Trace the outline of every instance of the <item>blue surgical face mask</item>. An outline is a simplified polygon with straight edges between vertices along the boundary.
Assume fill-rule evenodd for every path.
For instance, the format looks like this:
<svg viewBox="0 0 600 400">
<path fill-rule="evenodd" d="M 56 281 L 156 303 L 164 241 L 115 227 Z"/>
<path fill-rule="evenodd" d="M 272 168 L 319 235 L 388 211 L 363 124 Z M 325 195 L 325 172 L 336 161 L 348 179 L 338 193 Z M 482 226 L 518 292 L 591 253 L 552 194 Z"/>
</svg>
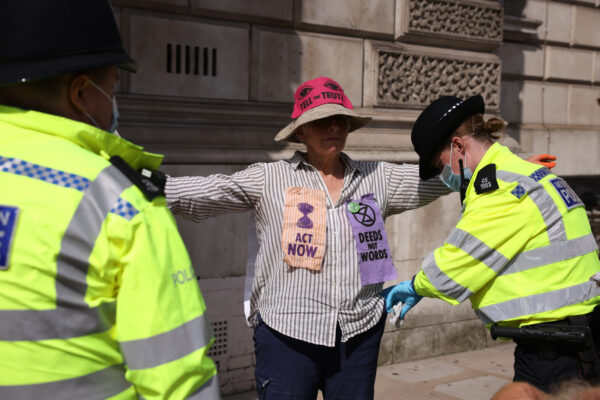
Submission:
<svg viewBox="0 0 600 400">
<path fill-rule="evenodd" d="M 88 78 L 89 83 L 103 94 L 112 104 L 112 116 L 111 123 L 107 130 L 109 132 L 119 136 L 116 131 L 118 125 L 118 121 L 119 113 L 117 104 L 116 100 L 116 96 L 111 97 L 98 85 Z M 84 111 L 84 113 L 93 123 L 97 127 L 101 129 L 99 125 L 95 119 L 89 113 Z"/>
<path fill-rule="evenodd" d="M 450 152 L 450 164 L 445 164 L 439 176 L 439 178 L 447 187 L 456 192 L 460 191 L 461 183 L 461 174 L 455 174 L 452 169 L 452 145 L 451 143 Z M 466 154 L 465 152 L 464 164 L 463 168 L 465 180 L 469 180 L 472 176 L 472 172 L 466 164 Z"/>
</svg>

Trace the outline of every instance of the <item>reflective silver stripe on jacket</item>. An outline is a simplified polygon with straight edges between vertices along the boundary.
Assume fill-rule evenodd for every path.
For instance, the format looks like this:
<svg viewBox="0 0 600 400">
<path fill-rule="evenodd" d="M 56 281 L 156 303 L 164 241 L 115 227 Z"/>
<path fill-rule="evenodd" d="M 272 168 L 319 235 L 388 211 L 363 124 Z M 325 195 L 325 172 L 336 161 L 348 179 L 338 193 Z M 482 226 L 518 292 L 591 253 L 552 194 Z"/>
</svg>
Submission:
<svg viewBox="0 0 600 400">
<path fill-rule="evenodd" d="M 446 240 L 447 243 L 456 247 L 462 250 L 470 256 L 484 264 L 496 273 L 502 269 L 507 264 L 509 260 L 499 252 L 491 248 L 474 236 L 467 232 L 455 227 Z M 433 286 L 440 292 L 461 302 L 472 296 L 473 292 L 459 284 L 448 276 L 436 263 L 432 252 L 425 260 L 423 264 L 423 269 Z"/>
<path fill-rule="evenodd" d="M 144 339 L 119 342 L 127 365 L 128 369 L 141 369 L 154 367 L 180 358 L 208 345 L 213 336 L 210 330 L 209 324 L 204 315 L 202 315 L 170 331 Z"/>
<path fill-rule="evenodd" d="M 194 393 L 186 399 L 199 400 L 220 400 L 221 398 L 218 377 L 219 376 L 215 375 L 206 382 Z"/>
<path fill-rule="evenodd" d="M 467 232 L 454 228 L 446 242 L 461 249 L 474 258 L 486 265 L 500 276 L 516 273 L 541 266 L 563 261 L 590 253 L 598 249 L 597 244 L 592 234 L 587 235 L 564 242 L 538 248 L 521 253 L 509 261 L 499 252 L 490 248 L 484 243 Z M 469 290 L 457 283 L 446 275 L 437 265 L 432 252 L 424 262 L 423 269 L 431 282 L 437 290 L 459 301 L 463 301 L 472 294 Z"/>
<path fill-rule="evenodd" d="M 455 228 L 445 242 L 464 251 L 472 257 L 484 264 L 500 276 L 520 272 L 541 266 L 563 261 L 589 253 L 597 250 L 597 244 L 592 234 L 587 235 L 571 240 L 534 249 L 517 255 L 510 261 L 498 251 L 491 248 L 468 232 Z M 435 288 L 444 294 L 462 302 L 473 293 L 449 277 L 440 269 L 431 253 L 425 260 L 423 266 L 424 271 Z"/>
<path fill-rule="evenodd" d="M 27 385 L 5 386 L 0 386 L 0 398 L 4 400 L 43 399 L 61 400 L 80 399 L 101 400 L 118 394 L 128 389 L 131 385 L 125 378 L 125 368 L 121 365 L 114 365 L 105 369 L 86 375 L 75 378 L 45 383 Z"/>
<path fill-rule="evenodd" d="M 545 222 L 550 243 L 563 242 L 567 240 L 566 232 L 562 216 L 550 194 L 546 190 L 544 186 L 531 177 L 507 171 L 497 170 L 497 177 L 506 182 L 517 182 L 525 189 L 528 196 L 537 206 Z"/>
<path fill-rule="evenodd" d="M 432 251 L 426 258 L 423 263 L 423 270 L 432 284 L 437 290 L 446 295 L 457 300 L 457 301 L 462 302 L 471 296 L 473 292 L 454 281 L 440 269 L 435 260 L 434 254 Z"/>
<path fill-rule="evenodd" d="M 514 257 L 499 275 L 504 275 L 516 273 L 541 266 L 568 260 L 572 258 L 581 256 L 596 251 L 598 248 L 594 235 L 590 234 L 574 239 L 568 241 L 557 243 L 523 252 Z"/>
<path fill-rule="evenodd" d="M 456 247 L 462 250 L 469 255 L 487 266 L 496 273 L 502 269 L 509 261 L 505 256 L 498 251 L 491 248 L 478 238 L 467 232 L 458 228 L 454 228 L 450 235 L 446 240 L 447 243 Z"/>
<path fill-rule="evenodd" d="M 475 311 L 478 317 L 486 324 L 513 319 L 518 317 L 550 311 L 571 305 L 578 304 L 600 295 L 600 289 L 595 282 L 587 281 L 580 284 L 564 288 L 549 292 L 512 299 L 507 301 L 483 307 Z"/>
<path fill-rule="evenodd" d="M 109 211 L 117 202 L 121 193 L 133 184 L 114 166 L 107 166 L 83 192 L 83 196 L 63 236 L 59 253 L 57 258 L 56 295 L 56 308 L 48 310 L 0 310 L 0 340 L 15 341 L 37 341 L 51 339 L 67 339 L 105 331 L 114 324 L 115 305 L 111 303 L 104 303 L 100 307 L 90 308 L 84 298 L 87 288 L 86 280 L 89 264 L 89 258 L 103 223 Z"/>
</svg>

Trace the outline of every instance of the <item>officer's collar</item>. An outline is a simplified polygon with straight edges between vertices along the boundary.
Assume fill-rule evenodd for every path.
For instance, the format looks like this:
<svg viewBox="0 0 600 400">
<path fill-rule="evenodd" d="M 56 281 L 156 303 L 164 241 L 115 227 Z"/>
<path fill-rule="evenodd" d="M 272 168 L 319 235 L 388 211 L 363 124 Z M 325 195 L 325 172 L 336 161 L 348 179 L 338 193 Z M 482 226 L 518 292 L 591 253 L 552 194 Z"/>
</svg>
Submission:
<svg viewBox="0 0 600 400">
<path fill-rule="evenodd" d="M 471 194 L 475 192 L 474 183 L 476 180 L 480 171 L 488 165 L 495 162 L 499 155 L 505 152 L 510 150 L 496 141 L 488 148 L 473 172 L 472 177 L 469 183 L 466 193 L 465 198 L 469 198 Z M 462 207 L 462 211 L 464 212 L 465 204 L 463 201 Z"/>
<path fill-rule="evenodd" d="M 137 170 L 143 167 L 153 170 L 158 169 L 162 163 L 163 155 L 145 152 L 142 147 L 117 136 L 88 124 L 51 114 L 0 105 L 0 119 L 20 127 L 66 139 L 94 153 L 107 158 L 114 156 L 120 156 L 133 168 Z"/>
</svg>

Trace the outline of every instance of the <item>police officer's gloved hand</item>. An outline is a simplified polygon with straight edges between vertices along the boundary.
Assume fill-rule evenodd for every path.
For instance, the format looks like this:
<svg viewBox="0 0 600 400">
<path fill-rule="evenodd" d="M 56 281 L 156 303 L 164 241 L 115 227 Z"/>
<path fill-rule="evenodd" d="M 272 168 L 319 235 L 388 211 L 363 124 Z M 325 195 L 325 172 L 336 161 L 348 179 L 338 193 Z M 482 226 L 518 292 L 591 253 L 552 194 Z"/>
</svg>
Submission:
<svg viewBox="0 0 600 400">
<path fill-rule="evenodd" d="M 423 298 L 419 295 L 418 295 L 414 289 L 412 280 L 405 281 L 395 286 L 387 288 L 382 291 L 382 296 L 384 297 L 386 304 L 386 309 L 388 313 L 392 312 L 394 305 L 399 302 L 403 303 L 400 315 L 400 319 L 403 320 L 406 313 Z"/>
</svg>

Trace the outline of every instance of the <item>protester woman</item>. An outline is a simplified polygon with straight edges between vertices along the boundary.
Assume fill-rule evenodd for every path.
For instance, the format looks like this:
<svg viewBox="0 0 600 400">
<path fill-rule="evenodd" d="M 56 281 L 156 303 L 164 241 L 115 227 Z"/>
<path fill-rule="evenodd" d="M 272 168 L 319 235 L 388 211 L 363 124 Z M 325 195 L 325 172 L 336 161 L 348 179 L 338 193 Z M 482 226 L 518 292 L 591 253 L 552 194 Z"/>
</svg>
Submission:
<svg viewBox="0 0 600 400">
<path fill-rule="evenodd" d="M 255 329 L 256 381 L 260 399 L 315 399 L 319 388 L 326 399 L 370 399 L 373 394 L 379 346 L 385 323 L 384 301 L 380 294 L 383 281 L 397 279 L 384 226 L 385 217 L 424 205 L 450 192 L 438 179 L 423 181 L 418 178 L 418 165 L 399 165 L 386 162 L 357 162 L 342 153 L 349 133 L 365 125 L 370 119 L 358 115 L 339 84 L 325 76 L 302 83 L 295 93 L 292 120 L 274 139 L 306 144 L 306 152 L 297 152 L 291 159 L 269 163 L 258 163 L 230 176 L 221 175 L 169 178 L 166 187 L 168 204 L 174 213 L 195 221 L 226 213 L 255 209 L 257 235 L 260 246 L 257 256 L 249 322 Z"/>
</svg>

